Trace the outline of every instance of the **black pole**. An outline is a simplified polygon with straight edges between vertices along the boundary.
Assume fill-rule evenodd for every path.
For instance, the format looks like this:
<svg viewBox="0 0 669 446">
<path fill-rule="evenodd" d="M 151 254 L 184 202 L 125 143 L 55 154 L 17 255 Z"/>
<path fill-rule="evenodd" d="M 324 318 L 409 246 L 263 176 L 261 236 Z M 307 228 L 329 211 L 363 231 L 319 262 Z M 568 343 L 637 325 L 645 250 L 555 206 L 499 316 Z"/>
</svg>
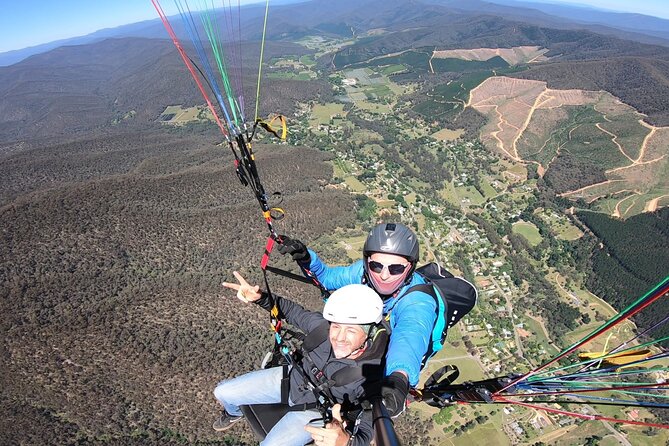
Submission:
<svg viewBox="0 0 669 446">
<path fill-rule="evenodd" d="M 397 436 L 394 428 L 394 424 L 381 399 L 380 398 L 372 400 L 372 411 L 375 443 L 379 446 L 402 446 Z"/>
</svg>

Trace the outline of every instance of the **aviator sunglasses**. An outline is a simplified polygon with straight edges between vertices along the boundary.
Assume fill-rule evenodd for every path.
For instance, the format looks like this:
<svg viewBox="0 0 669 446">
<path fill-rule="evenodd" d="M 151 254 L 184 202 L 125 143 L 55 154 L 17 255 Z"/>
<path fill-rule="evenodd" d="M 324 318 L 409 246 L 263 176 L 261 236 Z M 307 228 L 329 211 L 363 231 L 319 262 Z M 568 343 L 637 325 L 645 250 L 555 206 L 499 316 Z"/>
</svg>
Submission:
<svg viewBox="0 0 669 446">
<path fill-rule="evenodd" d="M 369 269 L 375 273 L 380 274 L 386 266 L 390 275 L 398 275 L 402 274 L 409 265 L 410 264 L 395 264 L 385 265 L 379 262 L 371 260 L 368 263 Z"/>
</svg>

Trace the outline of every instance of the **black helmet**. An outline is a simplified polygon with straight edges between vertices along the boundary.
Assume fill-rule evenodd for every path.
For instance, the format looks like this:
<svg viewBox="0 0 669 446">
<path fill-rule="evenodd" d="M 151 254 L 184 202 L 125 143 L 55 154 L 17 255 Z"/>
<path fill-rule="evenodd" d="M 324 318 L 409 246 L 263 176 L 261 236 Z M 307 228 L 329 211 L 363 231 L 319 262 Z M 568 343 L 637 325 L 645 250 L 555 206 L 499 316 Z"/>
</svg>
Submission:
<svg viewBox="0 0 669 446">
<path fill-rule="evenodd" d="M 370 231 L 363 248 L 363 256 L 366 258 L 375 253 L 384 253 L 398 255 L 404 257 L 414 265 L 416 264 L 419 258 L 419 244 L 416 234 L 408 227 L 400 223 L 383 223 L 376 226 Z"/>
</svg>

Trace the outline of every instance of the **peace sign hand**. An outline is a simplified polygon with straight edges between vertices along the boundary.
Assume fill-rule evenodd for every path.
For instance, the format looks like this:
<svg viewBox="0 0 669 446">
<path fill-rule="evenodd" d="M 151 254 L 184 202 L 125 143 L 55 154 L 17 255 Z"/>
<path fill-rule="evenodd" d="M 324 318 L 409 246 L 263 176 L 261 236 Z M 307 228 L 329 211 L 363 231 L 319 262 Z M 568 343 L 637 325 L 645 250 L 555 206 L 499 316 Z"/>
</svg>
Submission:
<svg viewBox="0 0 669 446">
<path fill-rule="evenodd" d="M 256 285 L 252 287 L 237 271 L 233 271 L 233 274 L 239 283 L 239 284 L 224 282 L 221 284 L 225 287 L 237 291 L 237 297 L 241 300 L 246 303 L 250 303 L 255 301 L 261 298 L 260 287 Z"/>
</svg>

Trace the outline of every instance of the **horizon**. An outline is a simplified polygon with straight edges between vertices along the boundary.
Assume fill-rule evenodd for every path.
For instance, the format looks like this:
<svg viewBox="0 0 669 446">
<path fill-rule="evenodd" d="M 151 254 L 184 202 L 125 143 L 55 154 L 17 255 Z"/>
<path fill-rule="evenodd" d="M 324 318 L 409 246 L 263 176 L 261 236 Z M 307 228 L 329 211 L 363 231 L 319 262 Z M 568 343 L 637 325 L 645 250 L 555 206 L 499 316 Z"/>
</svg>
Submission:
<svg viewBox="0 0 669 446">
<path fill-rule="evenodd" d="M 150 0 L 139 1 L 135 0 L 106 0 L 91 2 L 84 0 L 67 0 L 59 2 L 44 2 L 33 0 L 27 0 L 22 2 L 14 2 L 3 7 L 4 14 L 0 15 L 0 54 L 13 51 L 18 51 L 63 40 L 82 37 L 105 29 L 109 29 L 160 18 Z M 173 2 L 160 2 L 167 16 L 179 14 Z M 241 6 L 257 3 L 264 3 L 264 0 L 238 0 Z M 231 4 L 234 0 L 223 0 L 223 3 Z M 36 35 L 35 29 L 40 30 Z"/>
<path fill-rule="evenodd" d="M 81 37 L 106 29 L 111 29 L 144 21 L 158 19 L 158 16 L 150 0 L 143 1 L 127 0 L 88 2 L 84 0 L 70 0 L 44 3 L 33 0 L 13 3 L 4 6 L 4 14 L 0 15 L 0 54 L 20 50 L 64 40 Z M 516 0 L 528 3 L 538 3 L 590 8 L 606 12 L 629 13 L 636 13 L 669 20 L 669 3 L 662 0 L 646 0 L 643 4 L 635 3 L 631 5 L 625 0 Z M 162 6 L 167 15 L 179 14 L 173 2 L 164 2 Z M 262 0 L 237 0 L 240 6 L 265 2 Z M 227 5 L 225 0 L 221 4 Z M 41 12 L 35 15 L 36 10 Z"/>
</svg>

